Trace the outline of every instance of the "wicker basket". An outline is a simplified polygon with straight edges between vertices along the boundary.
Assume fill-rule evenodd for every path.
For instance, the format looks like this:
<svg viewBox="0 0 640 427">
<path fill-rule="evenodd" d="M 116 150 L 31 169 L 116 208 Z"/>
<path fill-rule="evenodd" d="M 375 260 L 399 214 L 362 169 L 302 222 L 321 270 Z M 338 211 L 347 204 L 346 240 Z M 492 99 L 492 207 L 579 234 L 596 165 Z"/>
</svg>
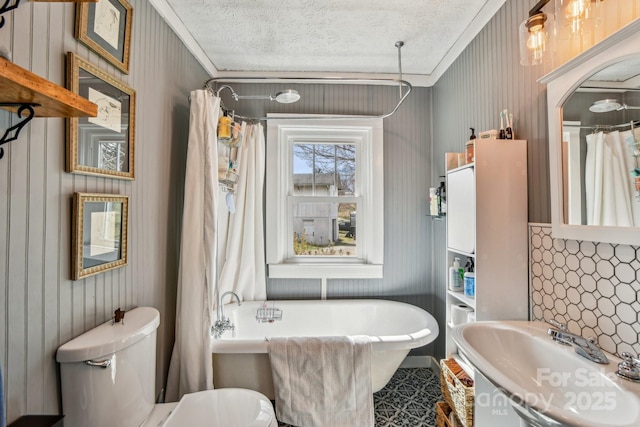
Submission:
<svg viewBox="0 0 640 427">
<path fill-rule="evenodd" d="M 473 427 L 474 386 L 473 381 L 462 369 L 454 359 L 443 359 L 440 361 L 441 369 L 441 389 L 444 397 L 449 406 L 454 409 L 459 419 L 464 427 Z M 463 384 L 464 380 L 468 385 Z"/>
<path fill-rule="evenodd" d="M 451 407 L 445 402 L 436 402 L 436 427 L 453 427 L 449 419 L 449 416 L 452 411 Z"/>
</svg>

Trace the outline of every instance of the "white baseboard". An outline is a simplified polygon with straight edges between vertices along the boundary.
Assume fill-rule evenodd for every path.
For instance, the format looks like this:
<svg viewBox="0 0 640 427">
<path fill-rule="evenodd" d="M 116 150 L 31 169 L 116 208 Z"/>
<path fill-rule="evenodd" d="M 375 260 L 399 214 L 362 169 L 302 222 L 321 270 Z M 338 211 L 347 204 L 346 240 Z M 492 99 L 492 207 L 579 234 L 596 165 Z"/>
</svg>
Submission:
<svg viewBox="0 0 640 427">
<path fill-rule="evenodd" d="M 403 361 L 400 366 L 400 368 L 428 368 L 432 370 L 439 375 L 440 370 L 438 361 L 434 357 L 430 356 L 407 356 Z"/>
</svg>

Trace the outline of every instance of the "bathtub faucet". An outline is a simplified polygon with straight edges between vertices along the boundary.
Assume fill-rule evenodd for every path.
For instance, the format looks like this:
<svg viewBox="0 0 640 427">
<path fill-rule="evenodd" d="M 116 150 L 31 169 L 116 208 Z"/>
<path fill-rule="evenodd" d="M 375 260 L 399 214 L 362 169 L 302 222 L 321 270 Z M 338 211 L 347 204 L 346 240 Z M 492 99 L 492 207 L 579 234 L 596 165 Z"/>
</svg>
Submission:
<svg viewBox="0 0 640 427">
<path fill-rule="evenodd" d="M 229 294 L 235 296 L 238 306 L 242 305 L 239 296 L 235 292 L 231 291 L 227 291 L 220 296 L 217 306 L 217 319 L 212 328 L 212 332 L 215 339 L 220 339 L 223 334 L 226 330 L 233 330 L 235 327 L 231 322 L 229 318 L 224 315 L 224 307 L 222 302 L 224 297 Z"/>
</svg>

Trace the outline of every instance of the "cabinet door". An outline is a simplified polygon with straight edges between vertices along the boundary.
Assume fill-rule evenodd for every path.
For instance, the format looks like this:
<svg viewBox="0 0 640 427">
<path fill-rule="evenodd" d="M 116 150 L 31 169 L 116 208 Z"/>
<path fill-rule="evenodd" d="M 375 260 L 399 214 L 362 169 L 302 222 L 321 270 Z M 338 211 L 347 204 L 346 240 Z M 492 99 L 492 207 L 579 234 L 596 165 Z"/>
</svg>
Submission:
<svg viewBox="0 0 640 427">
<path fill-rule="evenodd" d="M 467 253 L 474 253 L 475 249 L 476 215 L 475 184 L 474 167 L 470 167 L 453 171 L 447 175 L 448 186 L 447 191 L 447 200 L 448 205 L 447 210 L 447 244 L 449 248 Z"/>
</svg>

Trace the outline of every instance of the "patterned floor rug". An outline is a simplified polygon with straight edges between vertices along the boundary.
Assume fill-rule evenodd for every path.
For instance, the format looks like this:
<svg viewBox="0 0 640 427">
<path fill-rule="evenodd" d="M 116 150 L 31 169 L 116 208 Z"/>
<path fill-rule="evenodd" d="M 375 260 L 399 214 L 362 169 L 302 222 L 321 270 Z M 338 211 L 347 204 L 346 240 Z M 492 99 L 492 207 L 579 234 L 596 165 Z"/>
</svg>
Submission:
<svg viewBox="0 0 640 427">
<path fill-rule="evenodd" d="M 374 394 L 375 420 L 375 427 L 432 427 L 436 426 L 435 402 L 444 400 L 440 391 L 440 381 L 438 375 L 428 368 L 402 368 L 397 370 L 388 384 L 381 390 Z M 280 427 L 290 427 L 285 424 L 279 424 Z"/>
</svg>

